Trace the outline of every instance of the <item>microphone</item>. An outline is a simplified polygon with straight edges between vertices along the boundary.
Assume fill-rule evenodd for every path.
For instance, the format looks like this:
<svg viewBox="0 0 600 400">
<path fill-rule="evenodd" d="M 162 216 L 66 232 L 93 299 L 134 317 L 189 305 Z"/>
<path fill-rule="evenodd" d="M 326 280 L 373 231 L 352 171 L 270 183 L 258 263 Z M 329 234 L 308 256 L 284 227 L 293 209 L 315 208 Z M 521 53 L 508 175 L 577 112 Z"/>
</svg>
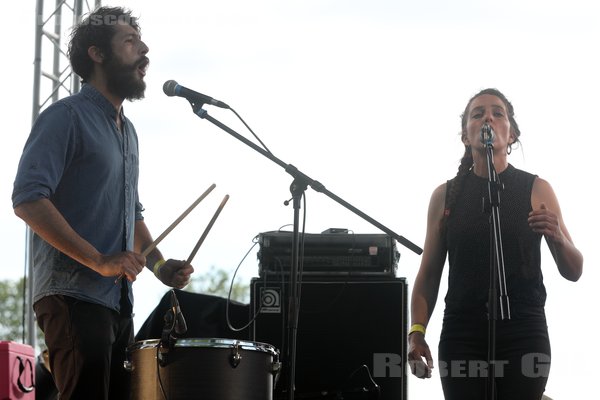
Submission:
<svg viewBox="0 0 600 400">
<path fill-rule="evenodd" d="M 178 335 L 184 335 L 187 331 L 187 325 L 184 317 L 182 313 L 176 296 L 174 290 L 171 290 L 171 301 L 172 311 L 175 319 L 174 326 L 175 333 Z"/>
<path fill-rule="evenodd" d="M 495 137 L 495 133 L 491 127 L 488 123 L 485 123 L 482 127 L 480 133 L 480 139 L 481 143 L 485 146 L 491 146 L 493 143 Z"/>
<path fill-rule="evenodd" d="M 209 96 L 196 92 L 183 86 L 178 84 L 175 80 L 169 80 L 164 83 L 163 88 L 164 93 L 168 96 L 176 96 L 185 98 L 193 104 L 208 104 L 219 107 L 229 109 L 230 107 L 225 103 L 215 99 Z"/>
</svg>

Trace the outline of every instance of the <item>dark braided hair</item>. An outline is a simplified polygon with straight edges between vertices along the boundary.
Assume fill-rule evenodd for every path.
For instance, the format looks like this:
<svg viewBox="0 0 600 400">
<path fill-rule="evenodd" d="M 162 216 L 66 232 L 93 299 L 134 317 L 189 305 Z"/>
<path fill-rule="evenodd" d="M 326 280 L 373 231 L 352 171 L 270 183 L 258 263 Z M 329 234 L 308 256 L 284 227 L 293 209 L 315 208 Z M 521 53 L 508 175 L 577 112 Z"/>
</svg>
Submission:
<svg viewBox="0 0 600 400">
<path fill-rule="evenodd" d="M 464 180 L 473 165 L 473 159 L 471 146 L 465 144 L 465 151 L 460 161 L 457 174 L 454 179 L 448 182 L 447 195 L 444 216 L 443 229 L 445 229 L 447 218 L 450 214 L 456 202 L 458 196 L 461 191 Z M 519 143 L 520 130 L 514 116 L 514 109 L 512 105 L 505 96 L 505 95 L 498 90 L 493 88 L 487 88 L 479 92 L 470 99 L 464 111 L 461 115 L 461 138 L 464 139 L 467 134 L 466 129 L 468 117 L 468 111 L 473 100 L 482 95 L 492 95 L 500 99 L 504 104 L 506 108 L 511 130 L 515 138 L 514 143 Z M 510 144 L 508 150 L 513 150 Z"/>
</svg>

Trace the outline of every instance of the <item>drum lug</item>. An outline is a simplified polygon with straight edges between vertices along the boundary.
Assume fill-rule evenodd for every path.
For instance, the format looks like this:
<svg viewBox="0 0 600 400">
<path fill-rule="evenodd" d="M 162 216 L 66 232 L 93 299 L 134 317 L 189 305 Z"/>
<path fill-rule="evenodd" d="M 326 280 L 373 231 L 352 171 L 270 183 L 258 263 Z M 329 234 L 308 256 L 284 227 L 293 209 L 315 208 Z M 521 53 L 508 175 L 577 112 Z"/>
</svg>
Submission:
<svg viewBox="0 0 600 400">
<path fill-rule="evenodd" d="M 232 348 L 232 352 L 230 355 L 229 359 L 230 365 L 234 368 L 235 368 L 240 364 L 242 357 L 239 351 L 239 342 L 236 341 Z"/>
<path fill-rule="evenodd" d="M 123 363 L 124 369 L 129 372 L 133 371 L 133 365 L 131 361 L 127 360 L 126 359 Z"/>
<path fill-rule="evenodd" d="M 278 361 L 274 361 L 271 366 L 271 373 L 276 376 L 278 375 L 281 369 L 282 363 Z"/>
</svg>

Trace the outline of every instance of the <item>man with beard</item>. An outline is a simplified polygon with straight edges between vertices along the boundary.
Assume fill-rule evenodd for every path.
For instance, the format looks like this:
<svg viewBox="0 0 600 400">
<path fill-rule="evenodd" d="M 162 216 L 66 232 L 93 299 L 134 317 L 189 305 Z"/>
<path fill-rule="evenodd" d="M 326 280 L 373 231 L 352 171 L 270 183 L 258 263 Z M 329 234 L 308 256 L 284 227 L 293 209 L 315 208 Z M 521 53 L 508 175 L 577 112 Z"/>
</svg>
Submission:
<svg viewBox="0 0 600 400">
<path fill-rule="evenodd" d="M 14 212 L 33 229 L 34 305 L 37 321 L 44 334 L 49 353 L 49 365 L 61 399 L 125 399 L 129 397 L 130 378 L 123 367 L 127 346 L 133 342 L 132 295 L 131 284 L 146 265 L 165 285 L 182 289 L 189 281 L 193 267 L 175 259 L 166 261 L 157 248 L 146 257 L 140 255 L 153 241 L 142 217 L 143 209 L 138 197 L 138 138 L 132 123 L 126 118 L 122 108 L 123 100 L 143 99 L 145 87 L 144 78 L 149 61 L 147 57 L 148 48 L 141 38 L 137 21 L 127 9 L 102 7 L 93 12 L 73 30 L 68 52 L 73 71 L 81 77 L 84 84 L 80 92 L 52 104 L 37 119 L 26 143 L 19 165 L 12 196 Z"/>
</svg>

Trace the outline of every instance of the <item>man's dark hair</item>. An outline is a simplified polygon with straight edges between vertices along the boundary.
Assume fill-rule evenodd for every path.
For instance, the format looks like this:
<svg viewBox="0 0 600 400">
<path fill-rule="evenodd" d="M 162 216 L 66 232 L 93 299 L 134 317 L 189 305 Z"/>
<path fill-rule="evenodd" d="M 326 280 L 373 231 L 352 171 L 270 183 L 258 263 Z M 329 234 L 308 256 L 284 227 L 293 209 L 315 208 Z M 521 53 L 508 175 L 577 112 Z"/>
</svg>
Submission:
<svg viewBox="0 0 600 400">
<path fill-rule="evenodd" d="M 140 29 L 136 18 L 131 15 L 131 11 L 120 7 L 100 7 L 91 13 L 77 25 L 73 28 L 67 54 L 73 71 L 82 78 L 83 82 L 88 81 L 93 71 L 94 64 L 88 53 L 88 49 L 92 46 L 98 47 L 106 59 L 110 59 L 112 52 L 111 42 L 116 32 L 116 25 L 120 22 L 124 22 L 135 28 L 139 33 Z"/>
</svg>

